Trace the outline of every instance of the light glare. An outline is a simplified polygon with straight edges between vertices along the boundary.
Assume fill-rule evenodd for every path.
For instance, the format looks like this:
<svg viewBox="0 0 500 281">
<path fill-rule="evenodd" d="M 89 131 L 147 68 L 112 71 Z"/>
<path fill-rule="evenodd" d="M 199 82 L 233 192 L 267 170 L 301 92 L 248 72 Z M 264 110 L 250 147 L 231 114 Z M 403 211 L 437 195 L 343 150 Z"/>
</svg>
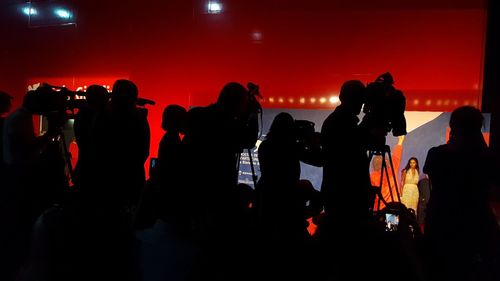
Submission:
<svg viewBox="0 0 500 281">
<path fill-rule="evenodd" d="M 331 96 L 329 100 L 331 104 L 335 104 L 339 102 L 339 100 L 338 96 Z"/>
<path fill-rule="evenodd" d="M 58 9 L 54 10 L 54 13 L 59 17 L 65 19 L 70 19 L 71 17 L 71 13 L 67 10 L 61 9 Z"/>
<path fill-rule="evenodd" d="M 211 13 L 221 13 L 222 11 L 222 4 L 218 2 L 214 2 L 210 1 L 208 3 L 208 12 Z"/>
<path fill-rule="evenodd" d="M 29 16 L 32 15 L 37 15 L 38 13 L 36 9 L 29 7 L 25 7 L 24 9 L 23 7 L 23 12 L 24 14 Z"/>
</svg>

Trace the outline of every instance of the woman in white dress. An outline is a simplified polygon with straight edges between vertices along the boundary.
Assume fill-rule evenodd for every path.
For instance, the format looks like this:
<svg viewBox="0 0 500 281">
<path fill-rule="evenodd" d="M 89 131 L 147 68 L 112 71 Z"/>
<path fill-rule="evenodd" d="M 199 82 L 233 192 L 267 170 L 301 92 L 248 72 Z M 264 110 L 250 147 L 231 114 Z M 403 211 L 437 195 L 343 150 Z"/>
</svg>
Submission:
<svg viewBox="0 0 500 281">
<path fill-rule="evenodd" d="M 417 209 L 419 197 L 418 185 L 419 177 L 419 167 L 417 158 L 411 157 L 408 162 L 406 166 L 402 171 L 401 177 L 402 181 L 401 185 L 402 187 L 402 193 L 401 202 L 409 209 L 413 209 L 415 212 L 415 216 L 417 213 Z"/>
</svg>

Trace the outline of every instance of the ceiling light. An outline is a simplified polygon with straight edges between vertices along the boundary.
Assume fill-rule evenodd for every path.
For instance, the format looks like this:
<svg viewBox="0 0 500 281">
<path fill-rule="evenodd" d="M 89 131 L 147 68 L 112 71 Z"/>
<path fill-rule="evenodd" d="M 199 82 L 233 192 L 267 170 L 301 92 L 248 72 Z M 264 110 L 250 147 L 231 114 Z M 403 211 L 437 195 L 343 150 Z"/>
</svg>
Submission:
<svg viewBox="0 0 500 281">
<path fill-rule="evenodd" d="M 213 14 L 218 14 L 222 12 L 222 4 L 220 2 L 216 1 L 209 1 L 208 4 L 207 9 L 208 7 L 208 13 Z"/>
</svg>

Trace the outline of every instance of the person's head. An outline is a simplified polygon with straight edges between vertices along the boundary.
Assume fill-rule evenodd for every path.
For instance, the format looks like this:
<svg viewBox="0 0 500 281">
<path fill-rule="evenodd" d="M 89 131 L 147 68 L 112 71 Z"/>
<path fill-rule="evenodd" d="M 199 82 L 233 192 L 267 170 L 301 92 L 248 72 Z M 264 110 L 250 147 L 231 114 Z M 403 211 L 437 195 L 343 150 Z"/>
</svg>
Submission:
<svg viewBox="0 0 500 281">
<path fill-rule="evenodd" d="M 121 109 L 126 109 L 135 108 L 136 103 L 138 96 L 138 89 L 136 85 L 130 80 L 120 79 L 115 82 L 113 86 L 110 102 L 113 107 Z"/>
<path fill-rule="evenodd" d="M 34 114 L 39 112 L 40 110 L 39 106 L 40 108 L 41 101 L 39 92 L 33 90 L 30 90 L 24 95 L 23 99 L 22 106 L 29 111 Z M 44 89 L 39 88 L 38 91 L 44 91 Z"/>
<path fill-rule="evenodd" d="M 186 124 L 187 115 L 187 111 L 184 107 L 177 105 L 169 105 L 164 109 L 162 117 L 162 124 L 161 126 L 163 130 L 174 133 L 184 133 L 185 128 Z"/>
<path fill-rule="evenodd" d="M 224 86 L 220 93 L 217 101 L 217 105 L 222 111 L 226 115 L 232 118 L 241 118 L 245 116 L 248 112 L 249 99 L 250 97 L 248 91 L 244 86 L 239 83 L 234 82 L 230 82 Z"/>
<path fill-rule="evenodd" d="M 12 95 L 11 97 L 8 93 L 1 91 L 0 92 L 0 116 L 10 111 L 12 104 Z"/>
<path fill-rule="evenodd" d="M 481 134 L 481 129 L 483 125 L 484 118 L 480 111 L 476 108 L 471 106 L 463 106 L 458 108 L 453 111 L 450 118 L 449 125 L 451 130 L 449 135 L 456 136 L 470 136 L 474 135 Z"/>
<path fill-rule="evenodd" d="M 290 114 L 285 112 L 281 112 L 274 118 L 267 135 L 267 138 L 278 138 L 289 137 L 293 136 L 294 131 L 295 127 L 294 126 L 294 122 L 295 122 L 293 118 Z"/>
<path fill-rule="evenodd" d="M 98 85 L 92 85 L 87 88 L 86 95 L 86 99 L 89 106 L 89 107 L 96 108 L 103 108 L 107 103 L 109 98 L 109 94 L 106 88 L 102 86 Z"/>
<path fill-rule="evenodd" d="M 361 81 L 357 80 L 350 80 L 343 83 L 341 88 L 339 98 L 342 106 L 350 109 L 353 113 L 358 114 L 360 113 L 365 97 L 366 91 L 366 87 Z"/>
<path fill-rule="evenodd" d="M 416 169 L 419 173 L 419 168 L 418 159 L 415 157 L 411 157 L 408 161 L 404 169 L 406 171 L 408 171 L 410 169 Z"/>
</svg>

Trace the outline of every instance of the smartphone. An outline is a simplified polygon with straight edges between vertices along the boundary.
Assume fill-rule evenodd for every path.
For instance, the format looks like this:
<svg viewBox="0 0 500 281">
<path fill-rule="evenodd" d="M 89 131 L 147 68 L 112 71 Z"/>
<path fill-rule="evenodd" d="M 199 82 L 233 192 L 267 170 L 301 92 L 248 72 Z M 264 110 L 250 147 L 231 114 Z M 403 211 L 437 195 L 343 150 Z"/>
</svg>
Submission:
<svg viewBox="0 0 500 281">
<path fill-rule="evenodd" d="M 150 158 L 150 169 L 155 169 L 157 165 L 157 160 L 159 159 L 155 158 Z"/>
<path fill-rule="evenodd" d="M 399 223 L 399 215 L 395 214 L 386 213 L 385 216 L 386 227 L 386 231 L 397 231 L 397 230 Z"/>
</svg>

